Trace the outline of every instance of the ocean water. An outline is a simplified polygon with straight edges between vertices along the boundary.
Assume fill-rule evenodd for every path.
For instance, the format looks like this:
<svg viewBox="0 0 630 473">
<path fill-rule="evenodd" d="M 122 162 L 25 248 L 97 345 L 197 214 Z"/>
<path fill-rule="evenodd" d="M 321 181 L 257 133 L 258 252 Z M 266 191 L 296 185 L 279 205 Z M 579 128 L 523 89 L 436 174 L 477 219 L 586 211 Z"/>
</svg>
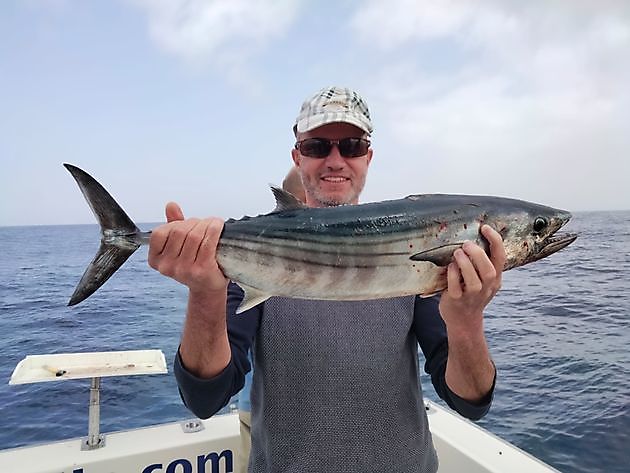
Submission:
<svg viewBox="0 0 630 473">
<path fill-rule="evenodd" d="M 568 228 L 581 234 L 579 239 L 568 248 L 544 260 L 505 273 L 503 287 L 486 312 L 486 334 L 499 374 L 493 409 L 479 424 L 564 472 L 629 472 L 630 456 L 630 212 L 577 213 Z M 13 367 L 28 354 L 144 349 L 163 349 L 170 369 L 180 334 L 186 299 L 186 289 L 151 270 L 146 263 L 146 249 L 139 250 L 109 282 L 85 303 L 70 309 L 65 305 L 84 269 L 98 247 L 99 233 L 97 225 L 82 226 L 0 227 L 0 391 L 0 449 L 87 435 L 89 380 L 83 380 L 8 386 Z M 192 417 L 181 404 L 173 375 L 159 375 L 101 379 L 101 429 L 104 433 Z M 425 396 L 436 400 L 431 385 L 424 383 Z"/>
</svg>

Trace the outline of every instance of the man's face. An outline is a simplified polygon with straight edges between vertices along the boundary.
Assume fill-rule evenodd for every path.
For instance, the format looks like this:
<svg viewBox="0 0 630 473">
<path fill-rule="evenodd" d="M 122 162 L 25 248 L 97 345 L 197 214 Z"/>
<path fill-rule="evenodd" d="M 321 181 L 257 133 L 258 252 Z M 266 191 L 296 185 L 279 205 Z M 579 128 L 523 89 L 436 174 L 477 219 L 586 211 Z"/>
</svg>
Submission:
<svg viewBox="0 0 630 473">
<path fill-rule="evenodd" d="M 313 158 L 302 155 L 298 149 L 292 149 L 292 157 L 301 177 L 306 196 L 306 204 L 311 207 L 323 207 L 357 203 L 364 186 L 368 167 L 372 157 L 371 148 L 364 156 L 344 158 L 340 155 L 338 147 L 334 145 L 329 155 L 324 158 Z M 364 131 L 353 125 L 345 123 L 331 123 L 305 133 L 298 133 L 297 142 L 309 138 L 324 138 L 332 140 L 337 140 L 345 138 L 368 138 Z"/>
</svg>

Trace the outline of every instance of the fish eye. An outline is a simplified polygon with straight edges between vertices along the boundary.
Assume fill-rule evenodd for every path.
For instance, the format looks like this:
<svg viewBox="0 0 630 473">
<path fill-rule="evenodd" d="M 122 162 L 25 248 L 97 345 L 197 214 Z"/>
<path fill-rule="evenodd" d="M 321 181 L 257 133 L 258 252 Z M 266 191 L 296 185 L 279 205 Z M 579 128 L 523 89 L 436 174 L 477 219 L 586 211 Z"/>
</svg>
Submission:
<svg viewBox="0 0 630 473">
<path fill-rule="evenodd" d="M 548 225 L 548 223 L 546 219 L 542 217 L 537 217 L 534 221 L 533 225 L 533 229 L 535 233 L 539 233 L 543 231 L 546 226 Z"/>
</svg>

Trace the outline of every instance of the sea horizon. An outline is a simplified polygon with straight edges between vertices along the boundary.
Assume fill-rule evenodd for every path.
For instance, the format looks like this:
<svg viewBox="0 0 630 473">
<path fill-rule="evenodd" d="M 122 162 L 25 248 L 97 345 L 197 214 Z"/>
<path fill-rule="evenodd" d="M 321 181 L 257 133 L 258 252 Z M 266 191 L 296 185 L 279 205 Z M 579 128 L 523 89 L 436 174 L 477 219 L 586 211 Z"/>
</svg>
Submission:
<svg viewBox="0 0 630 473">
<path fill-rule="evenodd" d="M 97 225 L 99 224 L 95 221 L 88 223 L 38 223 L 16 224 L 6 224 L 0 225 L 0 228 L 17 228 L 40 227 L 60 227 Z M 589 214 L 610 213 L 623 213 L 630 212 L 630 209 L 613 209 L 611 210 L 569 210 L 574 217 L 576 216 Z M 165 223 L 165 221 L 133 221 L 136 225 L 145 227 L 151 225 L 156 226 Z M 244 215 L 240 217 L 231 217 L 234 218 L 241 218 L 246 216 Z"/>
</svg>

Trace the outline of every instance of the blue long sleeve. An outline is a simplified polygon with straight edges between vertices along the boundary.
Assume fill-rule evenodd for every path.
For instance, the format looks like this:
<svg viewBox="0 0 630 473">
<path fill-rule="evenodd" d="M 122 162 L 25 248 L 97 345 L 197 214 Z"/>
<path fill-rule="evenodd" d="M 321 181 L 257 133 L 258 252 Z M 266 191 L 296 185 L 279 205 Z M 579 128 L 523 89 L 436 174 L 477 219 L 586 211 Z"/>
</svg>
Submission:
<svg viewBox="0 0 630 473">
<path fill-rule="evenodd" d="M 180 395 L 185 405 L 197 416 L 204 419 L 211 416 L 227 405 L 233 395 L 240 391 L 244 384 L 245 375 L 251 368 L 247 354 L 256 333 L 262 311 L 262 304 L 237 315 L 236 310 L 244 295 L 242 288 L 231 282 L 228 287 L 227 308 L 227 325 L 228 335 L 232 356 L 228 366 L 218 375 L 211 379 L 205 379 L 199 378 L 190 373 L 183 364 L 178 350 L 174 363 L 174 373 L 178 383 Z"/>
<path fill-rule="evenodd" d="M 446 382 L 446 367 L 448 356 L 448 341 L 446 327 L 439 313 L 439 297 L 423 298 L 417 297 L 414 312 L 414 330 L 425 358 L 425 372 L 431 376 L 432 383 L 437 394 L 442 399 L 454 410 L 463 416 L 473 420 L 477 420 L 483 417 L 489 410 L 492 402 L 496 379 L 496 372 L 491 391 L 478 403 L 472 403 L 461 398 L 450 389 Z"/>
</svg>

